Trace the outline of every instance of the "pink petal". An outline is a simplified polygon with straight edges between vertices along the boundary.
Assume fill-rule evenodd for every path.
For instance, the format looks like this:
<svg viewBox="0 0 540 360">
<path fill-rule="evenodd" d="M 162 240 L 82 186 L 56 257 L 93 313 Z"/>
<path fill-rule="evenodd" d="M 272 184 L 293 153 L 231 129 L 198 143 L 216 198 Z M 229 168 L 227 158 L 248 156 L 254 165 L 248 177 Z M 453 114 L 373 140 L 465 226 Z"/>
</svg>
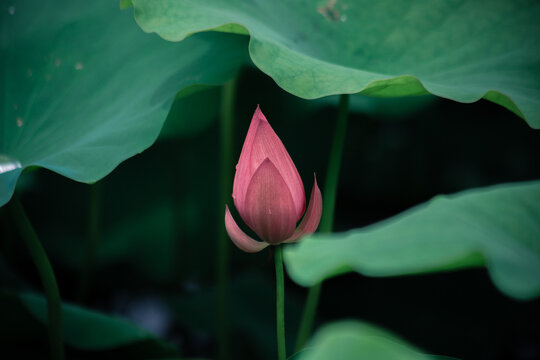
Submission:
<svg viewBox="0 0 540 360">
<path fill-rule="evenodd" d="M 239 161 L 237 165 L 233 188 L 233 197 L 235 205 L 241 216 L 245 218 L 245 201 L 248 187 L 255 172 L 266 158 L 270 159 L 276 168 L 286 184 L 293 200 L 296 218 L 295 221 L 299 220 L 304 212 L 305 208 L 305 196 L 303 184 L 300 176 L 293 162 L 281 141 L 269 124 L 258 106 L 252 119 L 242 150 Z"/>
<path fill-rule="evenodd" d="M 271 160 L 267 158 L 261 164 L 252 177 L 246 193 L 245 208 L 246 217 L 244 217 L 245 222 L 258 234 L 261 239 L 271 244 L 276 244 L 281 242 L 289 237 L 294 233 L 296 222 L 296 218 L 295 205 L 288 187 L 281 175 Z"/>
<path fill-rule="evenodd" d="M 238 226 L 234 220 L 227 206 L 226 205 L 225 220 L 225 224 L 227 232 L 229 236 L 235 245 L 242 250 L 249 253 L 259 252 L 260 251 L 269 245 L 268 243 L 256 241 L 243 232 Z"/>
<path fill-rule="evenodd" d="M 314 233 L 317 228 L 319 224 L 321 218 L 322 212 L 322 196 L 315 177 L 310 199 L 309 205 L 305 215 L 302 221 L 295 232 L 290 238 L 285 241 L 286 243 L 298 241 L 301 237 Z"/>
</svg>

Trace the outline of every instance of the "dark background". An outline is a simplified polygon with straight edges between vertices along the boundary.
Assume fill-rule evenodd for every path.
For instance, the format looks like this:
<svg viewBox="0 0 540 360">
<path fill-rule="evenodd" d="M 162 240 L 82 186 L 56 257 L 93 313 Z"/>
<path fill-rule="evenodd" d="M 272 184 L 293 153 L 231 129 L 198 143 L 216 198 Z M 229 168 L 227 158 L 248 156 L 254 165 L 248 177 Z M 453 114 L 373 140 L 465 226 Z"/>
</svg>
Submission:
<svg viewBox="0 0 540 360">
<path fill-rule="evenodd" d="M 109 176 L 94 185 L 80 184 L 43 169 L 26 171 L 16 189 L 51 259 L 64 300 L 128 318 L 167 341 L 177 344 L 186 357 L 216 357 L 215 310 L 216 233 L 222 229 L 223 205 L 218 202 L 219 137 L 219 89 L 203 91 L 176 103 L 161 136 L 151 148 L 119 165 Z M 351 96 L 351 107 L 336 206 L 335 231 L 341 231 L 364 226 L 391 216 L 437 195 L 506 182 L 539 179 L 540 132 L 531 129 L 523 120 L 502 107 L 483 100 L 473 104 L 462 104 L 430 96 L 401 99 L 376 99 Z M 522 302 L 506 297 L 493 286 L 484 268 L 445 273 L 388 278 L 369 278 L 354 274 L 337 277 L 324 283 L 317 324 L 348 318 L 362 319 L 385 328 L 429 353 L 467 359 L 540 359 L 540 300 Z M 337 96 L 314 101 L 301 100 L 281 90 L 270 78 L 252 68 L 243 70 L 239 78 L 236 104 L 235 157 L 236 162 L 255 107 L 259 104 L 298 167 L 307 192 L 311 191 L 313 170 L 324 192 L 324 178 L 337 110 Z M 231 245 L 231 345 L 234 359 L 275 359 L 274 271 L 271 253 L 245 254 Z M 39 278 L 4 208 L 0 210 L 1 223 L 0 283 L 4 289 L 41 290 Z M 85 241 L 89 232 L 88 217 L 92 195 L 100 201 L 100 243 L 91 280 L 81 286 L 81 275 L 85 260 Z M 29 355 L 46 351 L 46 343 L 32 318 L 17 315 L 20 331 L 29 335 L 27 340 L 8 341 L 3 337 L 2 348 Z M 286 285 L 286 318 L 289 353 L 291 353 L 306 291 L 288 279 Z M 91 353 L 68 348 L 68 355 L 73 358 L 143 356 L 146 344 L 134 344 L 129 348 Z M 15 317 L 21 309 L 7 311 Z M 13 329 L 1 329 L 15 337 Z"/>
</svg>

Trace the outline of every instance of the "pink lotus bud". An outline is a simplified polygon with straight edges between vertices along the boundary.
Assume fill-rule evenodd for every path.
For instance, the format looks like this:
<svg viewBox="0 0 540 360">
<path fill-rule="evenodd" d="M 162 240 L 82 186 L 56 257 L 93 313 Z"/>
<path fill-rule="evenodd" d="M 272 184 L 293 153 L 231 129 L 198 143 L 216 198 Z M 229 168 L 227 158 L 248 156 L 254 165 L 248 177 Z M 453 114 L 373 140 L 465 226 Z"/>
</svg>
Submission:
<svg viewBox="0 0 540 360">
<path fill-rule="evenodd" d="M 251 122 L 236 169 L 233 190 L 233 198 L 235 206 L 244 221 L 264 242 L 256 241 L 244 233 L 235 222 L 227 206 L 225 214 L 225 224 L 227 232 L 234 243 L 242 250 L 248 252 L 258 252 L 270 244 L 274 245 L 284 242 L 296 242 L 304 235 L 313 233 L 318 226 L 322 212 L 322 197 L 315 178 L 308 209 L 304 212 L 306 203 L 303 184 L 299 174 L 293 162 L 284 146 L 258 107 L 257 108 Z M 304 218 L 297 229 L 296 226 L 303 214 Z"/>
</svg>

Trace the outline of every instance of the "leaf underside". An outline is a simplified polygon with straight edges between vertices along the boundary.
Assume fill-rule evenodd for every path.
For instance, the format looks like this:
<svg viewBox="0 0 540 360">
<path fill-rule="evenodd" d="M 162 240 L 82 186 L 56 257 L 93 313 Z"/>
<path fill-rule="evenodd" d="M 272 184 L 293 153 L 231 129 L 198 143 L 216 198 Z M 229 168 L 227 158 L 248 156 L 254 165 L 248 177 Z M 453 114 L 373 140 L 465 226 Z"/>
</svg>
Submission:
<svg viewBox="0 0 540 360">
<path fill-rule="evenodd" d="M 317 360 L 330 359 L 353 360 L 359 359 L 382 360 L 430 360 L 443 359 L 442 357 L 426 354 L 405 342 L 394 335 L 384 330 L 369 324 L 358 321 L 348 320 L 333 323 L 326 325 L 316 332 L 306 349 L 295 356 L 294 360 Z M 450 358 L 444 357 L 444 359 L 451 360 Z"/>
<path fill-rule="evenodd" d="M 540 210 L 540 181 L 523 183 L 507 184 L 471 190 L 449 196 L 438 196 L 427 203 L 420 205 L 390 219 L 364 228 L 342 233 L 315 235 L 285 249 L 284 256 L 288 272 L 292 279 L 301 285 L 308 286 L 335 275 L 353 271 L 369 276 L 393 276 L 450 270 L 485 265 L 495 285 L 504 293 L 517 299 L 529 299 L 540 295 Z"/>
<path fill-rule="evenodd" d="M 385 1 L 305 0 L 292 3 L 284 0 L 268 2 L 237 0 L 190 0 L 186 1 L 162 0 L 134 0 L 135 16 L 140 26 L 147 32 L 155 32 L 167 40 L 178 41 L 195 32 L 220 29 L 227 24 L 238 32 L 239 26 L 244 27 L 251 37 L 249 48 L 251 59 L 258 68 L 273 78 L 280 87 L 297 96 L 310 99 L 336 94 L 362 93 L 367 95 L 389 97 L 424 94 L 429 93 L 456 101 L 469 103 L 484 98 L 503 106 L 525 119 L 532 128 L 540 128 L 540 49 L 537 45 L 540 35 L 540 3 L 533 0 L 509 1 L 421 0 L 405 2 Z"/>
</svg>

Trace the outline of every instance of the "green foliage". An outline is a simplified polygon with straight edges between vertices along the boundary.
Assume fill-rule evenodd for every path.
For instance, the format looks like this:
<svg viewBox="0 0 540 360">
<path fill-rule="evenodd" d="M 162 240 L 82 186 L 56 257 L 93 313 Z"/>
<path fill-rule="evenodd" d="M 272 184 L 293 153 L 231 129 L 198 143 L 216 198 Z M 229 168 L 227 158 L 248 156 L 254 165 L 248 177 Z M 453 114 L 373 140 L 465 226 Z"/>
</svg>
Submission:
<svg viewBox="0 0 540 360">
<path fill-rule="evenodd" d="M 35 165 L 47 168 L 77 181 L 94 182 L 108 174 L 122 161 L 144 150 L 154 142 L 160 131 L 176 93 L 180 90 L 195 84 L 221 84 L 233 77 L 240 66 L 248 61 L 245 37 L 218 33 L 200 34 L 180 44 L 172 44 L 140 31 L 129 12 L 120 10 L 117 3 L 106 1 L 78 2 L 59 0 L 40 4 L 39 17 L 33 4 L 22 1 L 13 1 L 13 14 L 6 11 L 1 12 L 2 51 L 0 76 L 5 89 L 1 105 L 0 148 L 0 206 L 8 202 L 22 169 Z"/>
<path fill-rule="evenodd" d="M 356 321 L 342 321 L 326 325 L 317 332 L 305 351 L 301 352 L 294 357 L 295 360 L 324 360 L 329 359 L 352 360 L 360 359 L 379 360 L 440 360 L 445 359 L 450 360 L 450 358 L 430 355 L 422 353 L 417 349 L 390 333 L 371 325 Z"/>
<path fill-rule="evenodd" d="M 414 2 L 325 0 L 284 1 L 196 0 L 46 1 L 38 5 L 15 0 L 0 15 L 2 100 L 0 104 L 0 206 L 8 201 L 22 172 L 26 170 L 19 191 L 57 273 L 63 298 L 64 333 L 68 359 L 142 359 L 179 357 L 177 348 L 124 320 L 67 303 L 76 299 L 114 314 L 118 298 L 128 299 L 126 309 L 147 295 L 158 300 L 170 323 L 163 325 L 163 337 L 182 345 L 187 354 L 212 356 L 215 346 L 215 240 L 223 214 L 216 187 L 219 153 L 218 115 L 222 85 L 252 60 L 258 69 L 248 69 L 238 80 L 234 154 L 238 154 L 255 105 L 259 103 L 288 148 L 309 188 L 313 170 L 323 182 L 337 98 L 331 94 L 351 93 L 351 118 L 340 187 L 343 204 L 338 203 L 337 227 L 347 229 L 385 217 L 440 192 L 506 181 L 520 181 L 540 177 L 534 168 L 535 136 L 509 112 L 499 112 L 486 102 L 469 106 L 436 99 L 441 97 L 469 103 L 483 98 L 508 108 L 534 128 L 540 128 L 540 24 L 540 4 L 527 0 L 509 1 L 419 0 Z M 310 285 L 346 271 L 377 277 L 434 272 L 485 266 L 495 284 L 508 296 L 527 300 L 540 295 L 540 204 L 540 181 L 476 189 L 435 199 L 381 223 L 344 233 L 315 235 L 285 249 L 288 274 L 300 285 Z M 509 318 L 526 318 L 525 326 L 535 323 L 528 303 L 515 302 L 493 292 L 478 290 L 473 300 L 483 308 L 481 319 L 462 332 L 463 319 L 479 309 L 463 313 L 433 336 L 424 329 L 463 310 L 453 304 L 460 290 L 478 286 L 478 270 L 447 278 L 437 275 L 448 291 L 430 298 L 427 278 L 371 280 L 344 277 L 327 285 L 347 294 L 347 299 L 324 292 L 319 319 L 323 322 L 341 313 L 375 319 L 401 331 L 436 348 L 436 337 L 459 339 L 474 334 L 476 343 L 491 344 L 493 335 L 511 343 L 512 329 L 495 330 Z M 275 296 L 267 252 L 249 255 L 231 250 L 230 323 L 232 358 L 275 359 Z M 316 334 L 307 350 L 294 355 L 293 359 L 443 359 L 423 353 L 390 333 L 360 322 L 348 321 L 327 325 Z M 45 300 L 39 295 L 17 292 L 0 292 L 0 341 L 2 357 L 39 358 L 47 349 Z M 0 285 L 6 289 L 40 288 L 38 279 L 10 219 L 0 209 Z M 87 257 L 84 239 L 88 236 L 88 187 L 37 169 L 43 167 L 80 182 L 95 182 L 128 158 L 147 149 L 159 137 L 160 141 L 150 150 L 120 166 L 103 183 L 97 233 L 101 234 L 85 292 L 79 292 Z M 303 289 L 286 283 L 287 344 L 293 348 Z M 430 314 L 403 316 L 387 307 L 400 294 L 400 286 L 412 294 L 403 313 L 423 307 L 415 301 L 424 296 Z M 384 303 L 374 294 L 367 302 L 360 279 L 371 289 L 397 283 Z M 185 40 L 175 44 L 140 31 L 132 12 L 141 27 L 168 40 Z M 422 324 L 416 326 L 402 325 L 412 318 Z M 408 123 L 379 121 L 406 118 Z M 466 293 L 461 304 L 473 299 Z"/>
<path fill-rule="evenodd" d="M 83 349 L 101 349 L 124 345 L 132 342 L 145 340 L 154 337 L 130 323 L 121 319 L 90 311 L 80 307 L 66 304 L 63 305 L 64 340 L 68 345 Z M 29 293 L 19 295 L 19 298 L 31 314 L 37 318 L 44 324 L 47 319 L 47 312 L 45 299 L 41 296 Z"/>
<path fill-rule="evenodd" d="M 178 354 L 178 350 L 173 346 L 162 341 L 125 320 L 91 311 L 78 306 L 63 304 L 62 309 L 65 345 L 71 349 L 69 352 L 99 356 L 103 356 L 111 352 L 115 353 L 119 356 L 123 355 L 133 359 L 170 357 Z M 23 338 L 26 343 L 38 343 L 46 338 L 46 324 L 47 314 L 46 301 L 42 296 L 30 293 L 15 293 L 1 292 L 0 297 L 0 311 L 2 318 L 0 325 L 0 333 L 3 343 L 3 354 L 7 353 L 13 345 L 19 343 Z M 134 348 L 139 350 L 139 354 L 133 353 Z M 30 350 L 22 348 L 23 353 Z M 13 343 L 8 343 L 9 338 Z"/>
<path fill-rule="evenodd" d="M 540 3 L 534 0 L 508 1 L 419 0 L 411 2 L 379 1 L 333 1 L 309 0 L 292 3 L 288 1 L 202 0 L 183 1 L 165 0 L 134 0 L 135 16 L 144 31 L 157 33 L 167 40 L 178 41 L 193 33 L 211 29 L 228 24 L 240 24 L 251 34 L 249 49 L 254 64 L 285 90 L 300 97 L 311 99 L 333 94 L 356 93 L 387 97 L 423 94 L 427 93 L 462 102 L 472 102 L 485 98 L 506 107 L 526 120 L 532 128 L 540 128 L 540 48 L 537 43 L 540 32 Z"/>
<path fill-rule="evenodd" d="M 449 196 L 438 196 L 428 202 L 386 221 L 347 233 L 321 234 L 305 239 L 297 245 L 287 247 L 284 255 L 289 275 L 298 283 L 307 286 L 337 274 L 353 271 L 370 276 L 392 276 L 450 270 L 468 267 L 486 265 L 495 284 L 507 295 L 521 299 L 529 299 L 540 295 L 540 242 L 540 182 L 530 182 L 504 185 L 471 190 Z"/>
</svg>

